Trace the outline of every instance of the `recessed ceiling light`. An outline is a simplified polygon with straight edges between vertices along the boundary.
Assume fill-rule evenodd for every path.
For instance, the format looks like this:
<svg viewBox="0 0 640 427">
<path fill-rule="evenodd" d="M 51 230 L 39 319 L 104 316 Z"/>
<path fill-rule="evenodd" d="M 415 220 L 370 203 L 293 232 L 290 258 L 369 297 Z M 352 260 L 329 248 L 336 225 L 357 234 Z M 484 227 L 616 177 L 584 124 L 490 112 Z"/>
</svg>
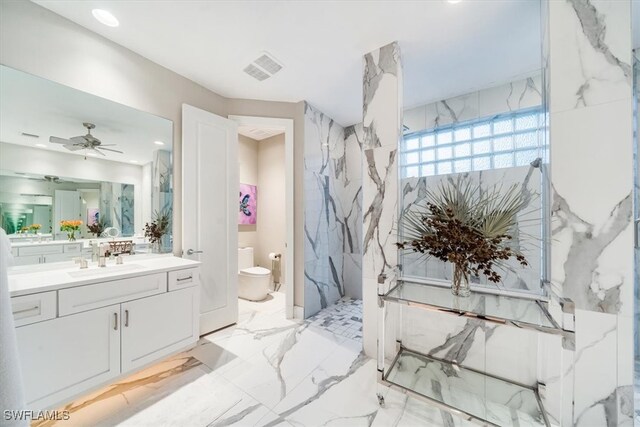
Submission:
<svg viewBox="0 0 640 427">
<path fill-rule="evenodd" d="M 107 26 L 111 27 L 115 27 L 119 26 L 119 21 L 114 15 L 107 11 L 102 9 L 93 9 L 92 12 L 93 16 L 101 23 Z"/>
<path fill-rule="evenodd" d="M 154 144 L 161 146 L 164 145 L 164 142 L 160 141 L 154 141 Z"/>
<path fill-rule="evenodd" d="M 44 144 L 42 144 L 38 143 L 40 144 L 35 144 L 36 147 L 44 148 L 48 147 Z"/>
</svg>

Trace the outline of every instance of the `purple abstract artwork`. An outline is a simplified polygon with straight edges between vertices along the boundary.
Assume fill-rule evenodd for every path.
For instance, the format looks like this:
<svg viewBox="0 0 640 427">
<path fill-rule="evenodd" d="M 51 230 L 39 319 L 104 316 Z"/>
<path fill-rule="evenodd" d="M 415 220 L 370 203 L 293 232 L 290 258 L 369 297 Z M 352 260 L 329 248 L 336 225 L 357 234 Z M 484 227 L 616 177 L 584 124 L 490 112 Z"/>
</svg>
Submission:
<svg viewBox="0 0 640 427">
<path fill-rule="evenodd" d="M 88 208 L 87 211 L 87 225 L 91 225 L 97 223 L 99 220 L 99 209 L 97 208 Z"/>
<path fill-rule="evenodd" d="M 257 216 L 257 187 L 254 185 L 244 184 L 240 184 L 239 205 L 239 211 L 238 224 L 243 225 L 249 225 L 256 224 Z"/>
</svg>

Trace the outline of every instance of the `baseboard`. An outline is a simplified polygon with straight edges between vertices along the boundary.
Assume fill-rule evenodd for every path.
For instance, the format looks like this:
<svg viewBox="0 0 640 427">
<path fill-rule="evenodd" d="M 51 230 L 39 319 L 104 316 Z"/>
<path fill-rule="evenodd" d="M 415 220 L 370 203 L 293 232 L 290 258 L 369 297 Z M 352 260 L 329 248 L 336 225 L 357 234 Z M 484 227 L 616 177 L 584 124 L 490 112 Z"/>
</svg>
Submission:
<svg viewBox="0 0 640 427">
<path fill-rule="evenodd" d="M 295 306 L 294 304 L 293 316 L 294 314 L 294 319 L 303 320 L 304 318 L 304 308 L 300 306 Z"/>
</svg>

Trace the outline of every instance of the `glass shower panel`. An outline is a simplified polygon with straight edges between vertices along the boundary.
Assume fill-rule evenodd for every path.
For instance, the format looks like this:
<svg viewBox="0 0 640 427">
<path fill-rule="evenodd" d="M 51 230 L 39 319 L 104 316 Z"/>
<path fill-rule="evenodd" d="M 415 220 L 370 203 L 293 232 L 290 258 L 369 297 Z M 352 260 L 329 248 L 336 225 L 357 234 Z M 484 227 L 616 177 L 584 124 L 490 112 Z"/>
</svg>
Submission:
<svg viewBox="0 0 640 427">
<path fill-rule="evenodd" d="M 640 108 L 638 108 L 638 100 L 640 97 L 640 55 L 637 49 L 633 51 L 634 71 L 634 128 L 635 148 L 634 152 L 635 164 L 635 177 L 634 188 L 635 202 L 634 206 L 635 248 L 635 278 L 634 339 L 634 407 L 635 413 L 634 418 L 636 427 L 640 427 L 640 244 L 638 236 L 640 235 L 640 159 L 639 155 L 640 149 L 640 132 L 637 130 L 640 123 Z"/>
</svg>

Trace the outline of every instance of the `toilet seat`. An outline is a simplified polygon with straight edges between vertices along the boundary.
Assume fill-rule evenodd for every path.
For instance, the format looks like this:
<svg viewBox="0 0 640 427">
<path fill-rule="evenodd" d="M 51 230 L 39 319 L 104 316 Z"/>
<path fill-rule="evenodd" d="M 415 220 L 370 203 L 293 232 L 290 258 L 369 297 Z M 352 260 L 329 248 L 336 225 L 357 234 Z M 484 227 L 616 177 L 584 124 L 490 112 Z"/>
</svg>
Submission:
<svg viewBox="0 0 640 427">
<path fill-rule="evenodd" d="M 261 267 L 251 267 L 239 271 L 239 274 L 241 274 L 249 276 L 255 276 L 259 277 L 263 276 L 267 276 L 271 274 L 271 270 Z"/>
</svg>

